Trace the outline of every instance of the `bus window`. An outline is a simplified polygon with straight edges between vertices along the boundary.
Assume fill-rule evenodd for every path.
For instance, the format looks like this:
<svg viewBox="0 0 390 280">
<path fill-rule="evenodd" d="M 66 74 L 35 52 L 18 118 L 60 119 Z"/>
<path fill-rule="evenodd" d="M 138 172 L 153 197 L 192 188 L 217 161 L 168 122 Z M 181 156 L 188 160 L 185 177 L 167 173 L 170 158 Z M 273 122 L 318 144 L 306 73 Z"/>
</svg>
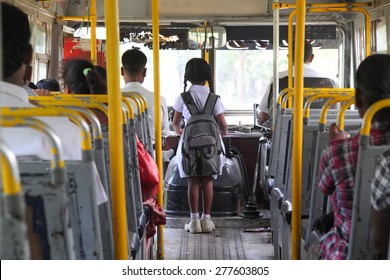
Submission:
<svg viewBox="0 0 390 280">
<path fill-rule="evenodd" d="M 387 48 L 386 21 L 384 17 L 379 18 L 373 21 L 372 22 L 371 28 L 372 28 L 371 32 L 372 38 L 372 52 L 375 53 L 387 53 Z"/>
<path fill-rule="evenodd" d="M 34 81 L 38 81 L 42 79 L 47 79 L 49 71 L 49 66 L 51 51 L 51 40 L 50 36 L 51 32 L 50 24 L 44 21 L 37 19 L 36 21 L 35 30 L 33 39 L 35 43 L 35 62 L 33 62 L 34 74 Z"/>
</svg>

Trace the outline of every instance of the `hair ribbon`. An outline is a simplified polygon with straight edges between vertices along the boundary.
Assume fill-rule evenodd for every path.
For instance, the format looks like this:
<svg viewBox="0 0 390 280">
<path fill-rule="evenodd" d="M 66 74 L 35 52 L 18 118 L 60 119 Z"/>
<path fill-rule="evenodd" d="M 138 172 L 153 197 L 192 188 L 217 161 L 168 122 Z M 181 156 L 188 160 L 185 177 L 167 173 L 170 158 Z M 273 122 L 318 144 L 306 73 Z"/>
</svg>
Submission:
<svg viewBox="0 0 390 280">
<path fill-rule="evenodd" d="M 90 68 L 85 68 L 83 71 L 84 76 L 87 76 L 90 71 L 92 71 L 92 69 Z"/>
</svg>

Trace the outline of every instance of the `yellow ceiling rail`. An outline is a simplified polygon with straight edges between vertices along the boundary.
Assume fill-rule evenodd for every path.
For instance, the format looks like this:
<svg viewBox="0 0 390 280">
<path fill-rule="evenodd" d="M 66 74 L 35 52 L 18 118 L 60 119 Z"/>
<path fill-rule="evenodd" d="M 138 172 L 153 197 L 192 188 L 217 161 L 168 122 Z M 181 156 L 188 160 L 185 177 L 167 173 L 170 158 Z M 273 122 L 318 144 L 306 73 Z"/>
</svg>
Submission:
<svg viewBox="0 0 390 280">
<path fill-rule="evenodd" d="M 368 12 L 362 7 L 375 7 L 375 2 L 366 2 L 364 3 L 327 3 L 307 4 L 306 7 L 307 8 L 306 12 L 309 13 L 341 12 L 358 12 L 362 13 L 365 17 L 365 24 L 366 30 L 365 35 L 365 39 L 366 47 L 365 45 L 366 57 L 370 56 L 371 50 L 371 25 L 370 16 Z M 296 14 L 296 10 L 293 10 L 290 14 L 288 20 L 288 53 L 292 53 L 292 47 L 293 19 Z M 293 88 L 292 76 L 292 71 L 293 65 L 292 56 L 288 56 L 288 88 Z M 274 9 L 292 9 L 296 8 L 297 4 L 285 4 L 276 2 L 272 4 Z M 291 104 L 291 98 L 288 104 Z"/>
<path fill-rule="evenodd" d="M 96 48 L 97 50 L 96 41 L 96 35 L 97 17 L 96 4 L 96 0 L 90 0 L 90 4 L 89 11 L 90 12 L 89 16 L 83 17 L 85 16 L 58 16 L 56 17 L 57 21 L 82 21 L 82 22 L 86 21 L 90 22 L 91 26 L 90 28 L 91 30 L 91 36 L 90 43 L 91 55 L 90 59 L 92 64 L 96 65 L 97 61 L 96 62 L 97 54 Z M 41 1 L 53 1 L 51 0 L 38 0 Z"/>
<path fill-rule="evenodd" d="M 351 3 L 314 3 L 310 3 L 306 4 L 307 9 L 308 8 L 343 8 L 364 7 L 375 7 L 375 2 L 373 1 L 369 1 L 371 2 Z M 297 4 L 291 3 L 287 3 L 273 2 L 272 4 L 272 8 L 275 9 L 295 9 L 297 6 Z"/>
</svg>

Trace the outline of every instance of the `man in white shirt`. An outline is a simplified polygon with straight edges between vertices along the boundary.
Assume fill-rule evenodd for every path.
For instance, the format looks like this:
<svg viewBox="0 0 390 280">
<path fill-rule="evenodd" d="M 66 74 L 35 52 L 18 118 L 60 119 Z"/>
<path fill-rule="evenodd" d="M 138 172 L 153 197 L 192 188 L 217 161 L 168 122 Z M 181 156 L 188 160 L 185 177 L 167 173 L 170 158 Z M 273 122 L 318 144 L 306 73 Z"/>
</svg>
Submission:
<svg viewBox="0 0 390 280">
<path fill-rule="evenodd" d="M 261 112 L 258 115 L 258 121 L 261 125 L 266 122 L 272 118 L 272 114 L 270 112 L 270 105 L 272 105 L 273 100 L 272 95 L 273 97 L 272 82 L 271 82 L 268 87 L 257 109 Z M 310 64 L 314 58 L 313 49 L 311 44 L 309 41 L 305 41 L 304 58 L 304 71 L 303 76 L 306 78 L 326 78 L 325 76 L 314 69 L 310 65 Z M 284 77 L 284 81 L 288 75 L 288 70 L 279 73 L 279 83 Z M 284 88 L 279 88 L 280 91 Z M 294 53 L 294 46 L 293 51 Z M 320 87 L 322 86 L 317 86 Z"/>
<path fill-rule="evenodd" d="M 5 3 L 1 3 L 2 23 L 3 71 L 3 77 L 0 83 L 0 107 L 36 107 L 29 103 L 28 95 L 27 91 L 23 88 L 23 78 L 27 68 L 30 64 L 32 60 L 33 49 L 29 42 L 30 41 L 31 33 L 27 15 L 17 8 Z M 27 128 L 1 128 L 1 133 L 2 139 L 5 143 L 13 152 L 17 156 L 38 156 L 43 159 L 51 159 L 50 148 L 50 143 L 45 135 L 35 129 Z M 45 122 L 56 134 L 61 139 L 64 160 L 81 160 L 81 139 L 80 130 L 66 118 L 60 117 L 39 117 L 39 119 Z M 94 178 L 97 188 L 97 202 L 100 204 L 108 200 L 96 169 Z"/>
<path fill-rule="evenodd" d="M 126 84 L 122 89 L 122 92 L 135 92 L 140 94 L 146 99 L 148 107 L 149 120 L 149 124 L 151 132 L 151 135 L 153 146 L 155 142 L 155 124 L 154 101 L 154 93 L 146 89 L 142 85 L 146 75 L 147 70 L 146 68 L 147 58 L 143 52 L 137 49 L 130 49 L 125 52 L 122 56 L 122 62 L 121 73 Z M 161 114 L 162 118 L 161 121 L 162 137 L 164 138 L 168 137 L 169 133 L 168 113 L 166 101 L 164 97 L 160 95 Z"/>
</svg>

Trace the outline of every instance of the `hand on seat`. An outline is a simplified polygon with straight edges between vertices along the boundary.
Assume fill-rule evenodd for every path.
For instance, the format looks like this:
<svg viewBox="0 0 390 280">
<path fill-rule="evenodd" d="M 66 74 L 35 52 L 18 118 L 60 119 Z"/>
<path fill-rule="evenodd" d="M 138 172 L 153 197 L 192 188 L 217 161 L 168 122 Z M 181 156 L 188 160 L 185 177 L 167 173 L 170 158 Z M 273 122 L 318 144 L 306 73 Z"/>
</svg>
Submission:
<svg viewBox="0 0 390 280">
<path fill-rule="evenodd" d="M 347 133 L 339 130 L 339 129 L 336 123 L 332 123 L 329 128 L 329 140 L 330 142 L 335 140 L 339 140 L 348 138 L 351 136 Z"/>
</svg>

